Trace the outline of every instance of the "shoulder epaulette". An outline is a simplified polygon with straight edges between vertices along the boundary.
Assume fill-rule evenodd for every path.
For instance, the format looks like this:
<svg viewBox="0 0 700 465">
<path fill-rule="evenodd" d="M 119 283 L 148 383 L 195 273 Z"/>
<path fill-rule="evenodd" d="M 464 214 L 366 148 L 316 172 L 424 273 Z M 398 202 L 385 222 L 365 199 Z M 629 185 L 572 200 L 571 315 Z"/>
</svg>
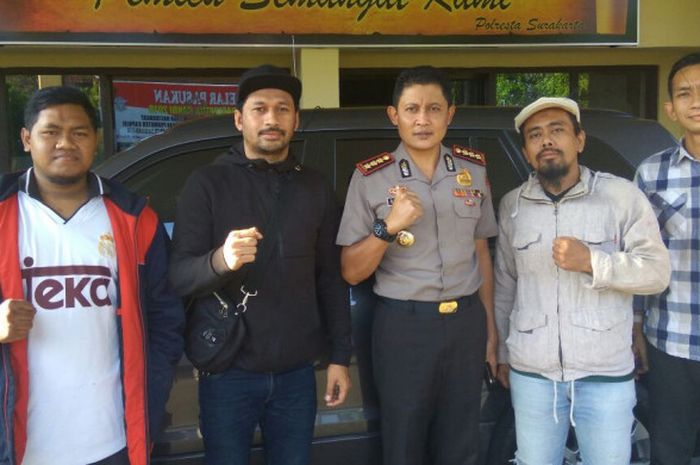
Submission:
<svg viewBox="0 0 700 465">
<path fill-rule="evenodd" d="M 486 166 L 486 156 L 484 153 L 474 149 L 457 145 L 453 145 L 452 152 L 454 156 L 474 163 L 482 166 Z"/>
<path fill-rule="evenodd" d="M 367 176 L 395 162 L 395 160 L 391 153 L 385 152 L 360 162 L 356 164 L 357 169 L 365 176 Z"/>
</svg>

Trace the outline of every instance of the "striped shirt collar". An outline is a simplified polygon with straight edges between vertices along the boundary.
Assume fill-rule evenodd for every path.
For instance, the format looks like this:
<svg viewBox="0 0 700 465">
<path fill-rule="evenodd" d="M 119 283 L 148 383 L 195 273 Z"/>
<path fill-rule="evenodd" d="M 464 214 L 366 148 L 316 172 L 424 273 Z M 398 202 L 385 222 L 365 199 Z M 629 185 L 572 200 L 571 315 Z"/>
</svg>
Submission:
<svg viewBox="0 0 700 465">
<path fill-rule="evenodd" d="M 675 152 L 671 157 L 671 164 L 675 166 L 679 165 L 684 159 L 688 159 L 690 161 L 700 161 L 688 152 L 684 145 L 684 139 L 680 139 L 677 150 Z"/>
</svg>

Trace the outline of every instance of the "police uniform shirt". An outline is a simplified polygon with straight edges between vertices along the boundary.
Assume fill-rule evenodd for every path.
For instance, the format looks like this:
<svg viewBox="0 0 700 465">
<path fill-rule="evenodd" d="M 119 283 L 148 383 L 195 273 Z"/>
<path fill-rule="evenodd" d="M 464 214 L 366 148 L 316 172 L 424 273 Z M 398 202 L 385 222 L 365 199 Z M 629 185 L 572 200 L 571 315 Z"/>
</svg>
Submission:
<svg viewBox="0 0 700 465">
<path fill-rule="evenodd" d="M 385 219 L 389 214 L 394 197 L 392 187 L 401 185 L 416 193 L 420 200 L 424 211 L 423 216 L 407 229 L 416 237 L 413 246 L 403 247 L 394 242 L 389 245 L 375 273 L 376 281 L 374 290 L 378 295 L 403 300 L 432 301 L 450 300 L 476 292 L 482 283 L 476 260 L 474 240 L 496 236 L 497 228 L 490 190 L 487 183 L 485 166 L 460 158 L 457 154 L 476 152 L 454 146 L 455 153 L 441 145 L 439 160 L 431 181 L 415 165 L 402 144 L 392 153 L 393 161 L 385 154 L 381 162 L 382 166 L 365 175 L 359 169 L 355 171 L 351 180 L 337 240 L 337 245 L 350 246 L 372 234 L 372 226 L 375 218 Z"/>
</svg>

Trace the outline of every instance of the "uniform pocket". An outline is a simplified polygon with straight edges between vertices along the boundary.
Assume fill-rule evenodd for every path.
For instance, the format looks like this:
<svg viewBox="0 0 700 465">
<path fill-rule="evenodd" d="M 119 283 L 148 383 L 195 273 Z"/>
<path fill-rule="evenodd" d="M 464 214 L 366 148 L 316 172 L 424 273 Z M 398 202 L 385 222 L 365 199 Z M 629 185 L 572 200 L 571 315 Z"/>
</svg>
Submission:
<svg viewBox="0 0 700 465">
<path fill-rule="evenodd" d="M 455 214 L 459 218 L 479 218 L 481 215 L 481 199 L 477 198 L 458 198 L 453 202 Z M 465 202 L 469 201 L 473 202 L 473 205 L 469 205 Z"/>
<path fill-rule="evenodd" d="M 473 242 L 476 226 L 481 216 L 481 199 L 477 198 L 456 198 L 452 201 L 455 214 L 455 232 L 457 239 L 460 243 L 469 243 Z M 466 205 L 466 201 L 473 202 L 473 205 Z"/>
</svg>

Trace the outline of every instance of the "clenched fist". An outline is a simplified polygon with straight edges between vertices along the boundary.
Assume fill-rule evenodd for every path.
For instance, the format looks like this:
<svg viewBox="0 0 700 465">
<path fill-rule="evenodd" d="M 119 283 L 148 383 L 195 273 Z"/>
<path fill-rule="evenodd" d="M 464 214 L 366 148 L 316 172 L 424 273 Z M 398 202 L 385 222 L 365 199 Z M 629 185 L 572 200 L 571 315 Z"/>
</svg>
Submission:
<svg viewBox="0 0 700 465">
<path fill-rule="evenodd" d="M 559 237 L 554 239 L 552 249 L 554 262 L 558 267 L 568 271 L 592 273 L 591 258 L 591 254 L 589 248 L 583 243 L 577 239 L 572 237 Z"/>
<path fill-rule="evenodd" d="M 241 268 L 244 264 L 254 262 L 257 252 L 257 244 L 263 237 L 256 227 L 246 229 L 230 231 L 223 246 L 223 254 L 226 265 L 231 271 L 235 271 Z"/>
<path fill-rule="evenodd" d="M 385 219 L 387 225 L 387 229 L 390 234 L 395 234 L 399 231 L 408 228 L 416 222 L 423 214 L 423 209 L 420 200 L 415 192 L 409 190 L 405 187 L 395 186 L 396 193 L 390 213 Z"/>
<path fill-rule="evenodd" d="M 9 299 L 4 301 L 0 305 L 0 343 L 7 343 L 12 342 L 26 338 L 33 324 L 33 319 L 36 313 L 35 308 L 28 302 L 24 300 L 15 300 Z"/>
</svg>

